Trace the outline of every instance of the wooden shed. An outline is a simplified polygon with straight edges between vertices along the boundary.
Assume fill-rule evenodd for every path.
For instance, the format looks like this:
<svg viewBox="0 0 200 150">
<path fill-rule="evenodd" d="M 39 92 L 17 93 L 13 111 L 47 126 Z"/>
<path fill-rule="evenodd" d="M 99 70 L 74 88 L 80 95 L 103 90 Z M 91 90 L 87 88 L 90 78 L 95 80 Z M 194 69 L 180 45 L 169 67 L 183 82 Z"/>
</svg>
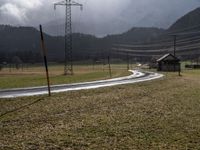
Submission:
<svg viewBox="0 0 200 150">
<path fill-rule="evenodd" d="M 173 55 L 169 53 L 170 54 L 166 54 L 157 60 L 157 66 L 158 64 L 157 69 L 159 71 L 179 71 L 179 73 L 181 68 L 180 64 L 180 60 L 176 57 Z"/>
</svg>

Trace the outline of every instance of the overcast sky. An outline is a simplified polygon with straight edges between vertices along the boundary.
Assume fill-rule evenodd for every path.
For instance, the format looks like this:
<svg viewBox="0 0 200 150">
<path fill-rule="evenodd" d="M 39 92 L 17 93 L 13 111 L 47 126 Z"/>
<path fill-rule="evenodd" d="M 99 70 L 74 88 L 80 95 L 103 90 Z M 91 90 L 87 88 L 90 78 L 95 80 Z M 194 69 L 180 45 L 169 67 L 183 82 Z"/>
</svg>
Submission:
<svg viewBox="0 0 200 150">
<path fill-rule="evenodd" d="M 125 22 L 131 23 L 134 25 L 140 25 L 144 24 L 144 20 L 149 20 L 149 24 L 151 27 L 151 17 L 157 19 L 169 20 L 171 18 L 177 18 L 194 9 L 200 6 L 200 0 L 76 0 L 83 4 L 84 8 L 82 12 L 77 8 L 73 9 L 73 18 L 76 22 L 82 20 L 92 22 L 101 22 L 117 20 L 121 20 Z M 53 8 L 53 3 L 60 0 L 0 0 L 0 24 L 28 25 L 32 25 L 35 26 L 41 23 L 45 23 L 58 18 L 62 18 L 64 15 L 64 8 L 59 7 L 55 12 Z M 162 24 L 159 26 L 163 26 Z"/>
</svg>

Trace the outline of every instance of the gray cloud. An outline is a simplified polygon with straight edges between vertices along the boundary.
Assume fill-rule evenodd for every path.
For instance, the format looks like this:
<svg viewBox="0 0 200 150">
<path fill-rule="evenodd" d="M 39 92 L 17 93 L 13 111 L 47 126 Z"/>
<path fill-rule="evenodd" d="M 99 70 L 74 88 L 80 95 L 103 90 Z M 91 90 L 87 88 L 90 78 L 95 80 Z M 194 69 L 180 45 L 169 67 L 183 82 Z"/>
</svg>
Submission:
<svg viewBox="0 0 200 150">
<path fill-rule="evenodd" d="M 31 21 L 29 17 L 29 14 L 32 12 L 37 11 L 42 5 L 42 1 L 44 0 L 2 0 L 0 3 L 0 7 L 1 23 L 7 23 L 16 24 L 14 23 L 21 24 L 25 24 Z"/>
<path fill-rule="evenodd" d="M 77 9 L 79 8 L 73 9 L 73 22 L 81 22 L 84 24 L 111 24 L 113 23 L 126 24 L 126 27 L 137 26 L 152 26 L 167 27 L 178 18 L 188 12 L 195 8 L 200 6 L 200 0 L 122 0 L 104 0 L 106 1 L 98 0 L 75 0 L 84 5 L 84 9 L 82 12 Z M 35 26 L 41 23 L 49 22 L 56 19 L 64 17 L 64 8 L 58 7 L 56 11 L 53 10 L 53 3 L 60 0 L 0 0 L 0 23 L 3 24 L 26 25 L 31 25 Z"/>
</svg>

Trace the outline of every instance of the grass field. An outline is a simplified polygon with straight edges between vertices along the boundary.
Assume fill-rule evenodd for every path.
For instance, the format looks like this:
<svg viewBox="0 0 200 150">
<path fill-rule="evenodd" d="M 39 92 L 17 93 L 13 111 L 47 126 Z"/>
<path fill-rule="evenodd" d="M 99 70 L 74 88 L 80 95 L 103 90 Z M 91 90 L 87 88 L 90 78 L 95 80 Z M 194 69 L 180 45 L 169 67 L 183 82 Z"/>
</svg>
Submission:
<svg viewBox="0 0 200 150">
<path fill-rule="evenodd" d="M 10 72 L 9 68 L 3 69 L 0 73 L 0 89 L 13 88 L 27 87 L 38 86 L 46 85 L 47 84 L 45 71 L 44 67 L 38 66 L 33 66 L 28 68 L 24 68 L 23 70 L 19 69 L 20 70 L 12 69 Z M 50 79 L 51 85 L 60 84 L 75 83 L 80 82 L 97 80 L 110 78 L 109 69 L 108 71 L 108 67 L 106 64 L 104 67 L 101 65 L 96 65 L 94 68 L 93 66 L 79 65 L 74 66 L 74 73 L 76 73 L 72 76 L 64 76 L 63 74 L 63 70 L 64 70 L 62 65 L 52 65 L 49 67 Z M 126 65 L 112 65 L 112 77 L 116 77 L 123 76 L 130 74 L 126 69 Z"/>
<path fill-rule="evenodd" d="M 177 73 L 167 73 L 164 78 L 152 81 L 142 83 L 111 87 L 92 90 L 88 90 L 69 92 L 59 94 L 55 94 L 51 97 L 41 96 L 10 99 L 0 99 L 0 149 L 91 149 L 141 149 L 145 150 L 154 149 L 186 150 L 192 149 L 196 150 L 200 149 L 200 71 L 189 70 L 183 72 L 181 77 L 177 76 Z"/>
</svg>

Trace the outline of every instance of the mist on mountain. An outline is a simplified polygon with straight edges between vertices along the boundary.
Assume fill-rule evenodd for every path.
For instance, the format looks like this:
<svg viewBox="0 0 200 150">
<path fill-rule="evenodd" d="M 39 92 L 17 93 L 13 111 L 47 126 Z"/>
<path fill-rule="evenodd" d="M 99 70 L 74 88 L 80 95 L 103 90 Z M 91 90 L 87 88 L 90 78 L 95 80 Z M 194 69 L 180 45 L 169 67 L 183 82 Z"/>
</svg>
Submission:
<svg viewBox="0 0 200 150">
<path fill-rule="evenodd" d="M 91 34 L 95 35 L 100 37 L 112 34 L 118 34 L 124 32 L 133 27 L 150 27 L 167 28 L 179 18 L 187 13 L 192 10 L 200 6 L 200 1 L 198 0 L 133 0 L 125 0 L 121 1 L 117 0 L 109 0 L 105 1 L 99 0 L 76 0 L 77 2 L 82 3 L 84 6 L 83 12 L 78 9 L 80 8 L 73 8 L 72 15 L 73 28 L 73 32 L 77 32 Z M 8 24 L 15 25 L 32 26 L 36 27 L 40 24 L 43 24 L 46 32 L 52 35 L 63 35 L 64 31 L 64 17 L 65 13 L 64 8 L 58 7 L 55 11 L 53 8 L 53 4 L 59 0 L 16 0 L 0 0 L 0 24 Z"/>
</svg>

